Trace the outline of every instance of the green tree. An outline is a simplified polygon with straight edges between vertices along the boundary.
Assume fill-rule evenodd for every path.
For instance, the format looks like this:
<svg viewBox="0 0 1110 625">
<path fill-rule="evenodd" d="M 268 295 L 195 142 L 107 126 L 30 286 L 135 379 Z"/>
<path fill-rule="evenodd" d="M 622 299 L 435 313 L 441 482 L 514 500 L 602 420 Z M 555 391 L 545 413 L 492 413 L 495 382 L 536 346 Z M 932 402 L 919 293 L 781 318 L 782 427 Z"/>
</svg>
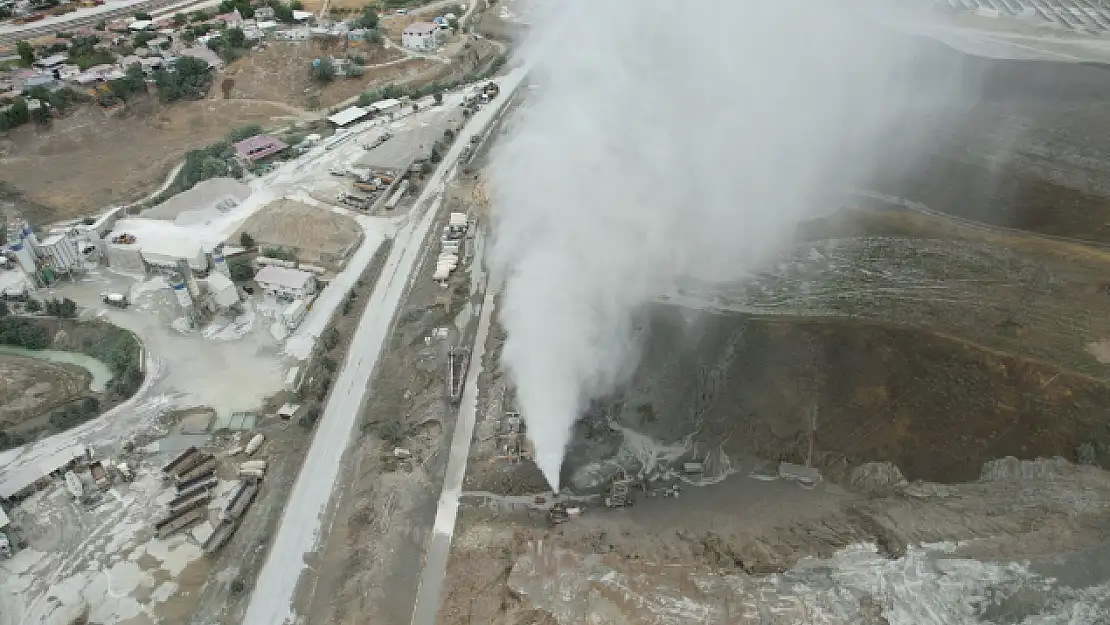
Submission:
<svg viewBox="0 0 1110 625">
<path fill-rule="evenodd" d="M 335 69 L 333 64 L 329 58 L 325 57 L 319 59 L 319 63 L 314 64 L 313 71 L 313 75 L 316 80 L 324 83 L 331 82 L 335 76 Z"/>
<path fill-rule="evenodd" d="M 153 17 L 150 13 L 142 12 L 136 12 L 134 15 L 135 19 L 138 20 L 148 21 L 153 19 Z"/>
<path fill-rule="evenodd" d="M 299 0 L 292 0 L 289 4 L 290 9 L 295 10 L 303 10 L 303 3 Z"/>
<path fill-rule="evenodd" d="M 433 97 L 435 105 L 439 106 L 443 104 L 443 94 L 440 92 L 436 92 Z"/>
<path fill-rule="evenodd" d="M 195 100 L 203 98 L 207 92 L 211 77 L 210 69 L 206 61 L 192 56 L 183 56 L 178 58 L 173 72 L 160 70 L 155 73 L 155 81 L 162 99 L 169 102 L 186 99 Z"/>
<path fill-rule="evenodd" d="M 47 103 L 40 101 L 40 106 L 32 111 L 31 112 L 31 117 L 36 124 L 43 125 L 48 125 L 52 119 L 52 117 Z"/>
<path fill-rule="evenodd" d="M 94 24 L 94 29 L 98 31 L 106 31 L 106 20 L 100 19 Z"/>
<path fill-rule="evenodd" d="M 32 298 L 27 300 L 25 307 L 28 312 L 33 314 L 42 311 L 42 305 L 40 301 Z"/>
<path fill-rule="evenodd" d="M 16 50 L 21 59 L 21 63 L 26 67 L 30 67 L 34 61 L 34 50 L 30 43 L 25 40 L 17 41 Z"/>
<path fill-rule="evenodd" d="M 127 67 L 124 77 L 115 80 L 109 81 L 109 85 L 113 93 L 120 98 L 125 100 L 131 95 L 138 92 L 145 91 L 146 85 L 144 75 L 140 64 L 134 63 Z"/>
<path fill-rule="evenodd" d="M 240 245 L 245 248 L 249 249 L 254 247 L 256 243 L 255 239 L 247 232 L 245 231 L 240 234 Z"/>
<path fill-rule="evenodd" d="M 11 127 L 13 127 L 27 123 L 30 119 L 30 114 L 25 98 L 16 98 L 5 113 L 5 117 L 9 119 L 11 123 Z"/>
<path fill-rule="evenodd" d="M 9 315 L 10 311 L 8 306 L 6 302 L 0 299 L 0 317 L 5 317 Z"/>
<path fill-rule="evenodd" d="M 293 7 L 279 3 L 271 6 L 274 10 L 275 20 L 287 24 L 293 22 Z"/>
<path fill-rule="evenodd" d="M 173 20 L 174 25 L 179 27 L 185 25 L 188 21 L 188 16 L 184 13 L 179 12 L 174 15 Z"/>
<path fill-rule="evenodd" d="M 234 48 L 244 48 L 246 43 L 246 38 L 244 32 L 240 28 L 232 27 L 225 30 L 221 36 L 229 47 Z"/>
<path fill-rule="evenodd" d="M 377 28 L 379 22 L 379 18 L 374 5 L 367 5 L 363 10 L 357 22 L 358 25 L 364 28 L 371 29 Z"/>
<path fill-rule="evenodd" d="M 228 267 L 231 279 L 237 281 L 246 281 L 250 280 L 254 277 L 255 271 L 249 262 L 241 258 L 236 258 L 228 261 Z"/>
</svg>

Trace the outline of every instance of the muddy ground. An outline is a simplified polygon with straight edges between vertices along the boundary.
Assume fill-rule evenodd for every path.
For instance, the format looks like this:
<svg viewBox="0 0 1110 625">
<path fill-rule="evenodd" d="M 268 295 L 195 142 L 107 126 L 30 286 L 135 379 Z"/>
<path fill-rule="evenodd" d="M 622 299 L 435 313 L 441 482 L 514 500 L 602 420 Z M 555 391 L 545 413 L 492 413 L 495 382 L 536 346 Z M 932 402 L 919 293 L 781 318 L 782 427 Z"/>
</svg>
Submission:
<svg viewBox="0 0 1110 625">
<path fill-rule="evenodd" d="M 12 433 L 21 433 L 27 428 L 34 428 L 43 425 L 35 422 L 54 408 L 65 405 L 85 395 L 92 377 L 87 371 L 79 366 L 48 362 L 30 357 L 0 354 L 0 430 Z"/>
</svg>

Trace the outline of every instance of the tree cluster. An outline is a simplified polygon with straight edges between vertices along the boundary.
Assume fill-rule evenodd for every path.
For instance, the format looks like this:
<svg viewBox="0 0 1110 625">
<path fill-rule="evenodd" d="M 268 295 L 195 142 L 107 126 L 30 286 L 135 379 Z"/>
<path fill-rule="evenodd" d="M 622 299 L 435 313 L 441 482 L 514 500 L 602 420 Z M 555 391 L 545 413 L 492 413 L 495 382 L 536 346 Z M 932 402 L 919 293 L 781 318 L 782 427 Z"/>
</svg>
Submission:
<svg viewBox="0 0 1110 625">
<path fill-rule="evenodd" d="M 64 298 L 61 300 L 51 298 L 45 301 L 45 311 L 47 315 L 60 318 L 76 318 L 77 314 L 77 306 L 76 302 L 69 298 Z"/>
<path fill-rule="evenodd" d="M 44 349 L 50 345 L 50 339 L 47 330 L 39 323 L 32 319 L 8 316 L 0 318 L 0 344 L 35 350 Z"/>
<path fill-rule="evenodd" d="M 154 79 L 159 91 L 160 96 L 164 101 L 171 102 L 181 100 L 195 100 L 202 99 L 207 93 L 212 77 L 212 73 L 208 65 L 204 60 L 190 56 L 182 56 L 177 59 L 173 72 L 161 68 L 154 74 Z"/>
<path fill-rule="evenodd" d="M 52 412 L 49 418 L 50 425 L 56 431 L 63 431 L 87 421 L 99 414 L 100 408 L 100 402 L 96 397 L 88 396 L 63 408 Z"/>
</svg>

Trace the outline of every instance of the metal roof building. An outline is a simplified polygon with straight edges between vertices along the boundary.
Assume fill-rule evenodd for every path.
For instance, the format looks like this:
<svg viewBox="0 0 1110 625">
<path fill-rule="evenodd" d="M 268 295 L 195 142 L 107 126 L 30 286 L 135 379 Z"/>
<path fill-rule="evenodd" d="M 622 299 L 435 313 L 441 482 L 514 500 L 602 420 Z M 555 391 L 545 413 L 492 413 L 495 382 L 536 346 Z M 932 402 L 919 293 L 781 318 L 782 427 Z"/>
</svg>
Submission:
<svg viewBox="0 0 1110 625">
<path fill-rule="evenodd" d="M 356 106 L 352 106 L 328 117 L 328 121 L 337 126 L 343 127 L 368 115 L 369 111 L 364 108 Z"/>
</svg>

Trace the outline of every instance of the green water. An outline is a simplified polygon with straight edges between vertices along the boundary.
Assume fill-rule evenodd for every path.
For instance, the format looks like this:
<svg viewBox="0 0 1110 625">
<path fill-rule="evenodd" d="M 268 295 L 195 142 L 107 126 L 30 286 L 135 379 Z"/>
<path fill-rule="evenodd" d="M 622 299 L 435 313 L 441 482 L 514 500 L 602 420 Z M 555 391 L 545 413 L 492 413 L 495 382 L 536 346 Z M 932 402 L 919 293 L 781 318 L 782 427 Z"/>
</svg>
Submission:
<svg viewBox="0 0 1110 625">
<path fill-rule="evenodd" d="M 28 357 L 52 362 L 79 366 L 89 371 L 92 377 L 89 389 L 95 392 L 103 392 L 107 384 L 112 378 L 111 370 L 106 364 L 90 356 L 81 353 L 52 350 L 31 350 L 14 346 L 0 345 L 0 354 L 5 354 Z"/>
</svg>

